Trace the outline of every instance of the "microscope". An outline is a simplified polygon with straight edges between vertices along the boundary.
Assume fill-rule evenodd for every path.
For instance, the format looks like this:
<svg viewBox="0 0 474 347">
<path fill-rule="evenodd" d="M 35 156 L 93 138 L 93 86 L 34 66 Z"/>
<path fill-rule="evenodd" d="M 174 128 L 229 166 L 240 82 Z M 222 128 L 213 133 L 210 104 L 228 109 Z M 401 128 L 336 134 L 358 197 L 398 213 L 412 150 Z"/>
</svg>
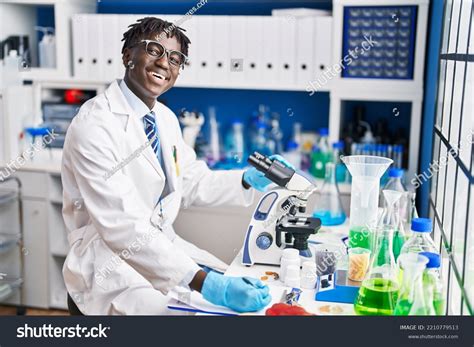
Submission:
<svg viewBox="0 0 474 347">
<path fill-rule="evenodd" d="M 256 152 L 248 157 L 248 163 L 265 174 L 267 178 L 278 186 L 267 192 L 260 200 L 252 216 L 244 241 L 242 256 L 242 264 L 248 266 L 257 263 L 261 264 L 280 265 L 281 252 L 286 248 L 293 248 L 298 249 L 302 261 L 315 260 L 308 246 L 308 239 L 311 234 L 315 234 L 321 227 L 320 219 L 305 215 L 308 198 L 317 188 L 310 180 L 277 160 L 273 160 L 257 152 Z"/>
</svg>

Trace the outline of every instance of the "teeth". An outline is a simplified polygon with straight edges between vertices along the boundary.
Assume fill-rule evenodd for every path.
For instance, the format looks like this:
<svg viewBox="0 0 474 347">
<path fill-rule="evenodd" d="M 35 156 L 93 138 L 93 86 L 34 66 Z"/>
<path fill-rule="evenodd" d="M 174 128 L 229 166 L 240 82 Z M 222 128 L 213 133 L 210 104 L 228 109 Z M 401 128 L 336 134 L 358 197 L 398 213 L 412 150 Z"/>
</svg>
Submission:
<svg viewBox="0 0 474 347">
<path fill-rule="evenodd" d="M 165 77 L 163 75 L 156 73 L 152 73 L 154 77 L 159 78 L 157 79 L 165 80 Z"/>
</svg>

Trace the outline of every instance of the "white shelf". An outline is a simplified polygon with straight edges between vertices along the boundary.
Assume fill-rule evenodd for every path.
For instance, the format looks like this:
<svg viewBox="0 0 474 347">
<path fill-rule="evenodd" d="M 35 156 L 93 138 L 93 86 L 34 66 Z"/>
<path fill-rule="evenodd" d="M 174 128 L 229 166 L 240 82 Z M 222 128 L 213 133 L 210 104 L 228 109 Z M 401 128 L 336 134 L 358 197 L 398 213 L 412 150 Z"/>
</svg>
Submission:
<svg viewBox="0 0 474 347">
<path fill-rule="evenodd" d="M 61 76 L 66 77 L 71 75 L 72 71 L 72 57 L 71 30 L 70 20 L 73 14 L 80 13 L 96 13 L 96 0 L 0 0 L 0 11 L 2 14 L 2 20 L 0 24 L 0 41 L 11 35 L 27 35 L 29 39 L 29 46 L 32 60 L 35 66 L 30 67 L 21 73 L 22 77 L 27 80 L 34 79 L 47 78 L 50 76 Z M 38 44 L 37 33 L 34 27 L 37 22 L 37 13 L 36 8 L 40 6 L 51 6 L 54 10 L 54 22 L 56 42 L 56 69 L 47 69 L 37 67 L 38 55 Z"/>
</svg>

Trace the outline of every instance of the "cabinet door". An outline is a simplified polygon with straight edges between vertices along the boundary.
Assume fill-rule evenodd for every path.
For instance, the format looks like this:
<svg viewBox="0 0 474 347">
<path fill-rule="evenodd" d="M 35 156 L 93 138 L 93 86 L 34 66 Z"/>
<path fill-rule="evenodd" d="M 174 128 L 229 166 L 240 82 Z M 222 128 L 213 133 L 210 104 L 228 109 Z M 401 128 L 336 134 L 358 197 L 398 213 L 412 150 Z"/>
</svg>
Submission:
<svg viewBox="0 0 474 347">
<path fill-rule="evenodd" d="M 48 284 L 49 280 L 48 273 L 48 238 L 47 205 L 45 201 L 26 200 L 23 203 L 24 244 L 23 252 L 24 264 L 24 302 L 26 306 L 42 307 L 47 308 L 49 301 L 49 291 Z"/>
</svg>

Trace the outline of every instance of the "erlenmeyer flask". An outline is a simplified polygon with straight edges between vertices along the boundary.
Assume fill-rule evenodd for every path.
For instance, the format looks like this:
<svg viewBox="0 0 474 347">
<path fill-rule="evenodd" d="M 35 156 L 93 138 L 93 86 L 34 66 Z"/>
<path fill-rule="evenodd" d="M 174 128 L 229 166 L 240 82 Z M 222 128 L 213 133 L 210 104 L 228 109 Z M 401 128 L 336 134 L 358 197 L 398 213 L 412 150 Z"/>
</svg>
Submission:
<svg viewBox="0 0 474 347">
<path fill-rule="evenodd" d="M 374 156 L 368 156 L 357 155 L 341 157 L 341 159 L 348 169 L 352 177 L 350 213 L 349 247 L 353 248 L 358 247 L 366 248 L 370 249 L 371 242 L 370 231 L 377 223 L 377 217 L 379 201 L 380 178 L 393 161 L 387 158 Z"/>
<path fill-rule="evenodd" d="M 319 218 L 321 221 L 322 225 L 328 226 L 339 225 L 345 222 L 346 215 L 343 209 L 338 187 L 336 181 L 335 163 L 326 163 L 326 175 L 324 183 L 322 187 L 317 194 L 317 200 L 314 209 L 313 216 Z"/>
<path fill-rule="evenodd" d="M 408 253 L 400 256 L 400 262 L 403 267 L 403 278 L 394 314 L 403 316 L 410 315 L 435 315 L 435 312 L 433 304 L 433 292 L 431 287 L 426 291 L 427 297 L 424 296 L 423 277 L 423 272 L 428 262 L 428 258 L 422 255 L 413 253 Z"/>
<path fill-rule="evenodd" d="M 392 250 L 393 244 L 392 240 L 393 236 L 393 228 L 385 226 L 375 229 L 375 251 L 371 259 L 369 270 L 363 282 L 354 305 L 355 312 L 360 315 L 392 315 L 394 311 L 397 300 L 399 286 L 397 280 L 398 268 L 395 262 Z"/>
<path fill-rule="evenodd" d="M 400 205 L 399 207 L 400 200 L 403 196 L 403 193 L 398 191 L 392 190 L 383 190 L 382 194 L 384 198 L 384 209 L 381 217 L 379 221 L 379 227 L 384 225 L 393 228 L 394 232 L 393 239 L 393 253 L 396 262 L 399 255 L 402 247 L 405 241 L 405 236 L 404 227 L 402 222 L 400 218 Z"/>
</svg>

